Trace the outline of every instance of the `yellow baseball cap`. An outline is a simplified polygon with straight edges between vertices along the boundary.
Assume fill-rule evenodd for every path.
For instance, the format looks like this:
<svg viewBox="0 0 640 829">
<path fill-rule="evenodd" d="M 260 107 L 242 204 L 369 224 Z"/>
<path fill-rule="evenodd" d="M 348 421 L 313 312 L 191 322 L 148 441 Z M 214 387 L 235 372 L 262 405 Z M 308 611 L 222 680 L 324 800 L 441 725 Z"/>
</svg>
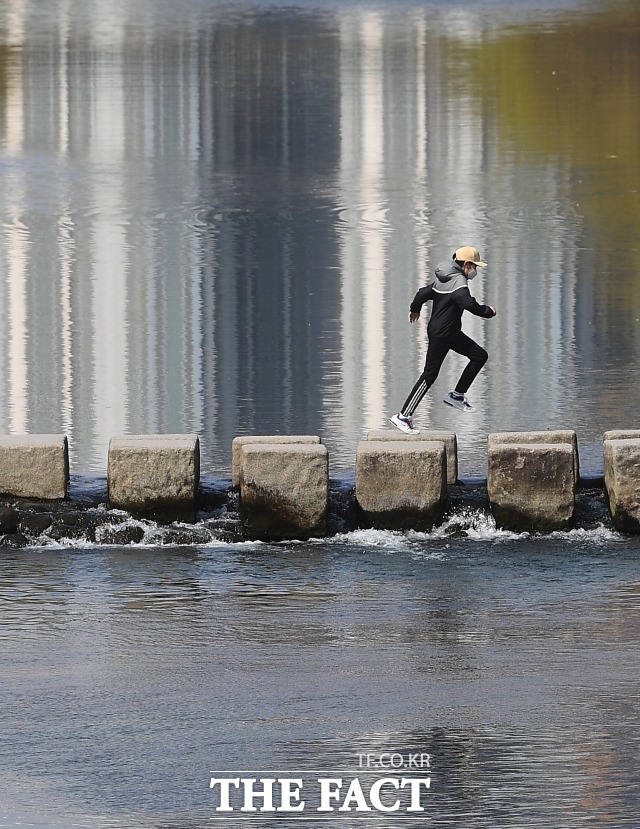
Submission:
<svg viewBox="0 0 640 829">
<path fill-rule="evenodd" d="M 463 246 L 455 251 L 453 258 L 457 261 L 466 262 L 468 261 L 473 263 L 479 267 L 487 267 L 487 262 L 481 261 L 479 252 L 476 248 L 469 246 Z"/>
</svg>

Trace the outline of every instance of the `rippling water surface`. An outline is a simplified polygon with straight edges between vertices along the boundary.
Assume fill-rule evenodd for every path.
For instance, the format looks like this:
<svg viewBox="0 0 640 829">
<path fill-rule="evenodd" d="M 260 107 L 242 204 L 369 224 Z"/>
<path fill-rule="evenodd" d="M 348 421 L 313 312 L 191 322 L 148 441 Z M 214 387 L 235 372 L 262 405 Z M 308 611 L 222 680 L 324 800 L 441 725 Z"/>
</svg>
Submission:
<svg viewBox="0 0 640 829">
<path fill-rule="evenodd" d="M 260 778 L 274 771 L 304 778 L 307 787 L 321 775 L 372 782 L 388 773 L 362 767 L 364 755 L 430 755 L 430 783 L 422 826 L 635 826 L 638 803 L 638 663 L 640 644 L 640 546 L 635 539 L 620 536 L 604 526 L 534 538 L 501 532 L 478 514 L 429 534 L 359 531 L 308 544 L 218 544 L 203 548 L 36 549 L 3 553 L 1 595 L 3 721 L 0 794 L 4 825 L 119 827 L 208 826 L 214 817 L 230 825 L 281 826 L 291 815 L 219 815 L 209 773 L 232 774 L 237 768 Z M 404 825 L 408 817 L 372 814 L 365 822 L 377 826 Z M 332 825 L 335 815 L 316 816 L 315 825 Z"/>
<path fill-rule="evenodd" d="M 5 0 L 0 18 L 0 432 L 67 433 L 74 475 L 105 475 L 108 440 L 119 433 L 195 432 L 201 436 L 203 473 L 226 475 L 236 434 L 320 433 L 335 471 L 352 468 L 356 443 L 400 406 L 425 360 L 425 327 L 407 325 L 407 303 L 438 261 L 464 242 L 478 245 L 491 267 L 472 285 L 476 296 L 499 307 L 496 320 L 465 323 L 492 358 L 472 389 L 478 412 L 466 419 L 439 403 L 462 368 L 453 356 L 418 414 L 419 425 L 457 431 L 461 475 L 483 474 L 489 431 L 569 427 L 578 432 L 582 472 L 601 472 L 603 431 L 635 426 L 640 405 L 640 287 L 639 254 L 640 15 L 636 1 L 563 0 L 544 2 L 279 2 Z M 284 824 L 579 829 L 638 825 L 639 541 L 613 532 L 604 514 L 567 533 L 529 537 L 500 532 L 483 513 L 462 511 L 431 534 L 354 531 L 304 544 L 225 544 L 214 536 L 180 547 L 161 528 L 145 526 L 142 542 L 123 548 L 68 540 L 0 552 L 0 826 L 126 829 Z M 219 814 L 211 776 L 240 773 L 304 777 L 306 792 L 321 775 L 371 783 L 397 773 L 366 758 L 430 757 L 415 777 L 431 781 L 420 814 L 381 812 Z"/>
</svg>

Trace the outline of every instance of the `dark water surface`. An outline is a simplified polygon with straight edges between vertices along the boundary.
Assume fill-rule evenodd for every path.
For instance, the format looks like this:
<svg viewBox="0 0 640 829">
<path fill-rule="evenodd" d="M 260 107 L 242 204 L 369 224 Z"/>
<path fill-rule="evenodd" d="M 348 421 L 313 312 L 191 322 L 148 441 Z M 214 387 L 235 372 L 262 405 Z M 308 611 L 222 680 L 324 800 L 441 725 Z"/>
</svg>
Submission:
<svg viewBox="0 0 640 829">
<path fill-rule="evenodd" d="M 638 660 L 640 656 L 640 545 L 603 528 L 532 539 L 498 532 L 478 519 L 462 533 L 396 535 L 368 530 L 306 545 L 220 545 L 202 549 L 35 550 L 2 554 L 3 713 L 0 798 L 8 812 L 0 825 L 17 826 L 16 815 L 40 825 L 197 827 L 211 825 L 217 802 L 209 786 L 210 771 L 256 770 L 259 778 L 276 769 L 312 781 L 321 775 L 365 780 L 383 773 L 360 768 L 361 755 L 429 753 L 431 784 L 420 825 L 486 827 L 569 827 L 638 825 Z M 291 815 L 217 815 L 227 825 L 281 826 Z M 407 816 L 352 814 L 349 825 L 401 826 Z M 312 825 L 332 825 L 343 814 L 317 816 Z"/>
<path fill-rule="evenodd" d="M 398 408 L 420 370 L 426 349 L 424 324 L 407 325 L 407 303 L 435 265 L 461 243 L 477 245 L 491 266 L 472 284 L 476 296 L 499 307 L 496 320 L 464 323 L 492 357 L 471 391 L 478 413 L 465 418 L 440 403 L 462 367 L 452 356 L 418 414 L 418 425 L 457 431 L 462 475 L 483 475 L 489 431 L 569 427 L 578 432 L 583 473 L 601 472 L 603 431 L 638 426 L 640 343 L 640 10 L 634 2 L 279 2 L 4 0 L 0 19 L 0 432 L 67 433 L 74 475 L 105 475 L 108 439 L 117 433 L 196 432 L 201 437 L 203 474 L 229 472 L 231 439 L 238 434 L 320 433 L 335 471 L 352 468 L 357 442 Z M 638 826 L 640 544 L 612 531 L 605 514 L 567 533 L 529 537 L 500 532 L 482 512 L 460 511 L 430 535 L 355 531 L 304 544 L 167 543 L 152 529 L 141 543 L 124 548 L 71 540 L 0 552 L 0 826 L 187 829 L 214 825 L 397 826 L 574 829 Z M 430 766 L 409 773 L 430 783 L 422 813 L 392 812 L 313 812 L 313 784 L 321 776 L 372 783 L 396 771 L 361 759 L 430 755 Z M 309 809 L 301 814 L 218 812 L 211 776 L 304 777 Z"/>
</svg>

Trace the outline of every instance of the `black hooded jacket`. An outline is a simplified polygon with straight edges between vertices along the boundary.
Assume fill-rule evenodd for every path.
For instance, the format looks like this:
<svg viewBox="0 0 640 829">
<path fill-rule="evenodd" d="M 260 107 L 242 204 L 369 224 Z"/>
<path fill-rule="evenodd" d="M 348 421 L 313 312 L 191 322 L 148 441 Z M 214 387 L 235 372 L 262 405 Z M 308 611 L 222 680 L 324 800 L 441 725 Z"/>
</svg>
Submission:
<svg viewBox="0 0 640 829">
<path fill-rule="evenodd" d="M 418 291 L 410 305 L 410 312 L 419 313 L 424 303 L 432 301 L 432 311 L 427 330 L 429 337 L 449 338 L 460 332 L 462 327 L 462 315 L 465 310 L 483 318 L 492 318 L 495 314 L 490 306 L 480 304 L 471 296 L 466 278 L 461 267 L 454 261 L 440 263 L 435 271 L 436 278 Z"/>
</svg>

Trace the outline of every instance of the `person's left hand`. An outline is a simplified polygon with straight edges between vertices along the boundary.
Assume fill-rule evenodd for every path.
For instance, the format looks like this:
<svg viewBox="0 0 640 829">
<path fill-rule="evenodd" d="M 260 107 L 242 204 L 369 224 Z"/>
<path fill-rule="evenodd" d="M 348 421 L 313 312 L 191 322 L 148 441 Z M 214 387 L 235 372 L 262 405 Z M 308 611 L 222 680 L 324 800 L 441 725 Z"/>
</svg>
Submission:
<svg viewBox="0 0 640 829">
<path fill-rule="evenodd" d="M 409 315 L 409 320 L 411 324 L 415 323 L 420 317 L 420 312 L 410 312 Z"/>
</svg>

